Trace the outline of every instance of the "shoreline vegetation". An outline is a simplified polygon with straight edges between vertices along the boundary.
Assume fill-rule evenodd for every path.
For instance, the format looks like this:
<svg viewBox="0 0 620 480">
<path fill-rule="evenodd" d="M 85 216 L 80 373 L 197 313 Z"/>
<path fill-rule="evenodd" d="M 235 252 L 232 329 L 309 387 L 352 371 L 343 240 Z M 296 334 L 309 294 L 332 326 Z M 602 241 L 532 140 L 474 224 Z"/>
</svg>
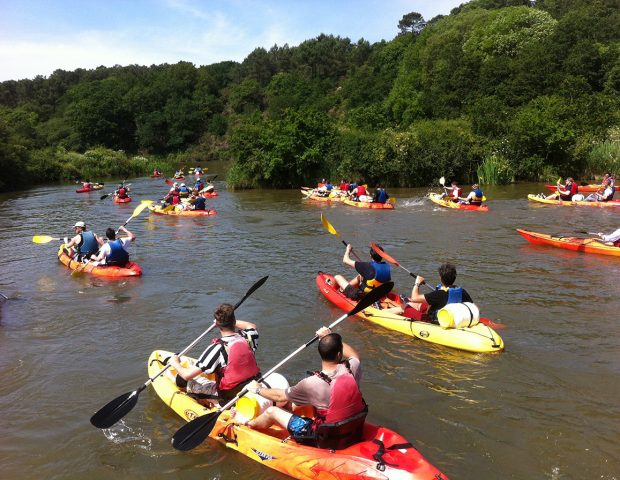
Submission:
<svg viewBox="0 0 620 480">
<path fill-rule="evenodd" d="M 101 67 L 92 70 L 56 71 L 48 77 L 0 82 L 0 191 L 19 189 L 21 185 L 55 181 L 148 175 L 157 167 L 165 173 L 215 160 L 231 163 L 226 179 L 230 188 L 288 188 L 314 184 L 317 178 L 347 179 L 384 187 L 413 187 L 430 185 L 440 176 L 463 183 L 502 184 L 518 181 L 553 181 L 569 175 L 582 182 L 607 172 L 620 174 L 620 10 L 613 0 L 538 0 L 473 0 L 452 10 L 450 14 L 426 20 L 417 12 L 406 13 L 398 23 L 395 39 L 374 43 L 322 34 L 293 47 L 256 48 L 240 63 L 233 61 L 197 67 L 190 63 Z"/>
</svg>

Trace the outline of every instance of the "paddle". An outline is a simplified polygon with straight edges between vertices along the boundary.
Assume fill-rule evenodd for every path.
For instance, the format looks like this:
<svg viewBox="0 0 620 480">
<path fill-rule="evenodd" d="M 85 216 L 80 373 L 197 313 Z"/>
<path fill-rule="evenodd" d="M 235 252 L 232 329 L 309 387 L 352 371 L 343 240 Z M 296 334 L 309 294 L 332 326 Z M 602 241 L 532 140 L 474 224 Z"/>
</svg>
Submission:
<svg viewBox="0 0 620 480">
<path fill-rule="evenodd" d="M 120 228 L 125 227 L 129 222 L 131 220 L 137 216 L 146 208 L 154 202 L 150 200 L 142 200 L 140 205 L 135 208 L 132 214 L 123 225 L 116 230 L 116 234 L 120 233 L 119 232 Z M 91 261 L 89 258 L 84 264 L 71 272 L 71 275 L 74 276 L 80 274 Z"/>
<path fill-rule="evenodd" d="M 401 268 L 407 272 L 411 276 L 415 278 L 418 276 L 407 269 L 401 265 L 401 264 L 375 244 L 371 243 L 371 248 L 385 260 L 390 263 Z M 492 320 L 480 318 L 480 322 L 495 329 L 501 329 L 506 327 L 505 324 L 493 322 Z M 423 285 L 427 287 L 430 291 L 434 291 L 434 289 L 424 281 Z"/>
<path fill-rule="evenodd" d="M 61 238 L 53 237 L 45 235 L 36 235 L 32 237 L 32 242 L 40 244 L 44 244 L 54 240 L 61 240 Z"/>
<path fill-rule="evenodd" d="M 346 246 L 348 246 L 348 243 L 340 237 L 340 235 L 333 226 L 321 212 L 321 221 L 324 226 L 329 233 L 336 236 L 336 237 L 341 239 L 342 243 Z M 352 250 L 353 255 L 360 261 L 361 261 L 360 257 Z"/>
<path fill-rule="evenodd" d="M 235 404 L 237 400 L 249 391 L 245 387 L 236 397 L 227 403 L 217 411 L 198 417 L 184 425 L 173 435 L 172 444 L 174 448 L 183 451 L 191 450 L 204 441 L 211 432 L 217 421 L 221 413 Z M 332 323 L 328 328 L 332 329 L 343 320 L 358 313 L 387 295 L 393 287 L 393 282 L 388 282 L 374 289 L 361 299 L 355 307 Z M 256 381 L 261 382 L 285 363 L 301 351 L 319 339 L 316 334 L 314 337 L 294 351 L 263 375 Z"/>
<path fill-rule="evenodd" d="M 155 376 L 147 380 L 142 386 L 135 390 L 124 394 L 116 398 L 108 403 L 94 414 L 90 420 L 91 424 L 98 428 L 109 428 L 130 412 L 137 403 L 139 394 L 151 383 L 165 372 L 171 366 L 168 364 Z M 259 280 L 251 287 L 237 304 L 234 305 L 233 309 L 237 309 L 250 295 L 264 284 L 268 280 L 268 275 Z M 180 356 L 184 355 L 215 327 L 215 322 L 189 345 L 178 354 Z"/>
</svg>

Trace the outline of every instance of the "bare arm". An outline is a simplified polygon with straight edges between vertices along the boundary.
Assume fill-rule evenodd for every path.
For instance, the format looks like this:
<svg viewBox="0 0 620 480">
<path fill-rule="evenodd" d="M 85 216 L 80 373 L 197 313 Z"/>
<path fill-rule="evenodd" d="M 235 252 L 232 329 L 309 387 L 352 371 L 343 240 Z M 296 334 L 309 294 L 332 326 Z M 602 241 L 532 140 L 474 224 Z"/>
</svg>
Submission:
<svg viewBox="0 0 620 480">
<path fill-rule="evenodd" d="M 81 234 L 79 234 L 75 236 L 67 243 L 66 244 L 66 248 L 70 248 L 76 245 L 80 242 L 81 236 Z"/>
<path fill-rule="evenodd" d="M 419 292 L 419 288 L 424 282 L 424 278 L 420 276 L 417 276 L 411 293 L 410 299 L 413 303 L 417 303 L 428 304 L 424 295 Z"/>
<path fill-rule="evenodd" d="M 237 319 L 235 324 L 237 328 L 242 330 L 249 329 L 257 329 L 257 326 L 253 323 Z"/>
<path fill-rule="evenodd" d="M 177 372 L 183 379 L 187 381 L 191 380 L 201 374 L 202 370 L 197 366 L 185 367 L 181 364 L 178 356 L 176 354 L 170 358 L 169 363 Z"/>
<path fill-rule="evenodd" d="M 351 244 L 348 244 L 345 250 L 345 253 L 343 257 L 343 263 L 352 267 L 355 268 L 355 261 L 349 257 L 352 250 L 352 248 Z"/>
<path fill-rule="evenodd" d="M 119 231 L 124 231 L 127 235 L 127 236 L 132 242 L 135 240 L 136 236 L 131 232 L 123 226 L 122 225 L 119 229 Z"/>
</svg>

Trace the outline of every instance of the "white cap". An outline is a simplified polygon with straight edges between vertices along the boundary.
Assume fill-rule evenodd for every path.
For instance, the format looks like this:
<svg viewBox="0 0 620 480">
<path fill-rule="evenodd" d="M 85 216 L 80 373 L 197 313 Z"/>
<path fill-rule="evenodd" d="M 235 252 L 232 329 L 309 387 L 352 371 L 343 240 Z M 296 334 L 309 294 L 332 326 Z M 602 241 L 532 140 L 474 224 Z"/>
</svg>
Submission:
<svg viewBox="0 0 620 480">
<path fill-rule="evenodd" d="M 85 228 L 85 223 L 83 221 L 79 221 L 75 223 L 74 228 L 76 227 Z"/>
</svg>

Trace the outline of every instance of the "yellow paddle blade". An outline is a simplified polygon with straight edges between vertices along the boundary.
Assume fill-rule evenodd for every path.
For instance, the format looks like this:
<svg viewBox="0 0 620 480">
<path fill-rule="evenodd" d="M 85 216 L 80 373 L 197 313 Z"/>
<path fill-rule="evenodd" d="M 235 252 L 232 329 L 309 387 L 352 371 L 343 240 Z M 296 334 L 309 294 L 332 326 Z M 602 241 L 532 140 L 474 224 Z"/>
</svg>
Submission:
<svg viewBox="0 0 620 480">
<path fill-rule="evenodd" d="M 396 203 L 396 199 L 394 197 L 390 197 L 388 200 L 388 204 L 389 203 L 394 205 Z"/>
<path fill-rule="evenodd" d="M 483 195 L 482 200 L 483 202 L 487 200 L 486 196 Z"/>
<path fill-rule="evenodd" d="M 560 185 L 561 183 L 562 177 L 558 178 L 558 179 L 556 183 L 556 185 Z"/>
<path fill-rule="evenodd" d="M 340 237 L 339 233 L 336 230 L 329 222 L 326 217 L 322 214 L 321 215 L 321 220 L 324 226 L 329 233 L 338 236 L 336 237 Z"/>
<path fill-rule="evenodd" d="M 445 186 L 445 177 L 442 176 L 439 180 L 439 183 L 443 186 Z"/>
<path fill-rule="evenodd" d="M 48 243 L 51 241 L 56 240 L 60 240 L 60 238 L 57 238 L 49 236 L 44 235 L 42 236 L 33 236 L 32 241 L 35 243 L 41 244 Z"/>
<path fill-rule="evenodd" d="M 139 206 L 135 209 L 131 217 L 129 218 L 133 218 L 137 216 L 146 208 L 154 202 L 150 200 L 143 200 Z"/>
</svg>

